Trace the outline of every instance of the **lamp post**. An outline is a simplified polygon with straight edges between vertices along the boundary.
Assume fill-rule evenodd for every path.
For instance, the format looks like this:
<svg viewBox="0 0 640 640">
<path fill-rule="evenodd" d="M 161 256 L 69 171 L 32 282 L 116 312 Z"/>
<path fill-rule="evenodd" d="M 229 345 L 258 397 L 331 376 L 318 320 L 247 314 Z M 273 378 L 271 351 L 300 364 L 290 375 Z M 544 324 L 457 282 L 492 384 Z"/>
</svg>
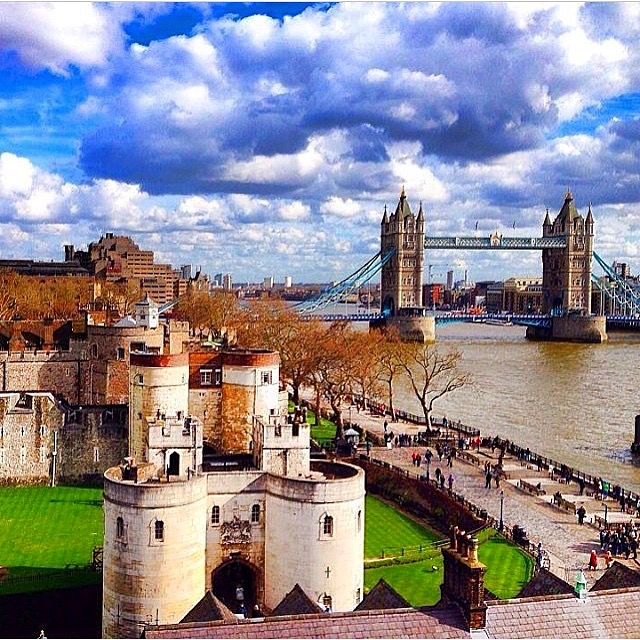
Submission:
<svg viewBox="0 0 640 640">
<path fill-rule="evenodd" d="M 499 524 L 498 528 L 500 532 L 502 532 L 504 528 L 503 516 L 504 494 L 504 490 L 500 490 L 500 515 Z"/>
<path fill-rule="evenodd" d="M 605 525 L 608 525 L 607 517 L 608 515 L 608 505 L 605 503 L 603 503 L 604 509 L 604 521 Z"/>
<path fill-rule="evenodd" d="M 427 463 L 426 478 L 428 484 L 430 480 L 430 456 L 426 456 L 426 465 Z"/>
</svg>

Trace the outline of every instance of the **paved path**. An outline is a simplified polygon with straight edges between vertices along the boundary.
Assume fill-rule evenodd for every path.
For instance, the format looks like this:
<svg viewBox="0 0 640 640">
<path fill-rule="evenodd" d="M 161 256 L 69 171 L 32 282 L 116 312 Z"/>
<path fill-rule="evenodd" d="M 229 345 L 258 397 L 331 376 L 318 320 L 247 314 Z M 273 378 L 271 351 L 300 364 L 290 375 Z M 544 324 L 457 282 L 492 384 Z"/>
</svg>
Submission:
<svg viewBox="0 0 640 640">
<path fill-rule="evenodd" d="M 490 489 L 485 488 L 484 468 L 458 458 L 454 459 L 452 468 L 447 468 L 445 457 L 440 463 L 433 447 L 434 454 L 430 467 L 430 477 L 434 478 L 437 467 L 448 477 L 451 472 L 455 479 L 454 490 L 498 520 L 501 506 L 500 491 L 504 490 L 503 519 L 506 528 L 517 524 L 525 529 L 530 540 L 535 544 L 542 542 L 551 559 L 551 571 L 570 584 L 574 584 L 578 568 L 586 569 L 590 551 L 594 548 L 601 557 L 598 526 L 591 524 L 595 515 L 604 517 L 604 504 L 607 504 L 607 518 L 609 522 L 628 522 L 633 516 L 620 512 L 618 504 L 610 498 L 604 502 L 586 495 L 580 496 L 578 486 L 574 481 L 569 485 L 551 479 L 547 470 L 538 471 L 536 466 L 524 464 L 509 454 L 505 454 L 502 467 L 510 479 L 501 481 L 499 489 L 493 482 Z M 415 451 L 424 455 L 425 446 L 413 447 L 372 447 L 370 456 L 418 474 L 424 474 L 426 470 L 424 465 L 419 469 L 412 464 L 411 454 Z M 351 411 L 353 422 L 378 435 L 382 435 L 384 419 L 364 411 L 356 412 L 355 407 Z M 587 514 L 584 525 L 578 525 L 576 515 L 551 504 L 552 495 L 559 490 L 564 498 L 585 507 Z M 389 423 L 389 429 L 395 434 L 416 434 L 421 427 L 408 423 Z M 498 450 L 492 453 L 491 448 L 481 448 L 472 452 L 482 462 L 488 460 L 494 465 L 497 461 Z M 546 493 L 539 497 L 516 487 L 520 479 L 535 486 L 539 483 Z M 604 573 L 604 561 L 600 558 L 598 571 L 584 571 L 589 586 Z M 617 560 L 636 569 L 640 568 L 639 561 L 618 556 Z"/>
</svg>

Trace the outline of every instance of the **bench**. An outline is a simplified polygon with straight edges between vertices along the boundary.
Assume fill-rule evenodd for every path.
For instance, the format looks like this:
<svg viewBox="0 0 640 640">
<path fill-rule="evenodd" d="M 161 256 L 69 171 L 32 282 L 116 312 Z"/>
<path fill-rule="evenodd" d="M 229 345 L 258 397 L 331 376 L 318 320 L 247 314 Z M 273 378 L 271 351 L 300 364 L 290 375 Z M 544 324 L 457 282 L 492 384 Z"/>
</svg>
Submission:
<svg viewBox="0 0 640 640">
<path fill-rule="evenodd" d="M 520 479 L 518 485 L 519 488 L 537 496 L 543 495 L 547 494 L 545 490 L 534 485 L 524 480 Z"/>
<path fill-rule="evenodd" d="M 575 503 L 571 502 L 571 501 L 561 497 L 561 498 L 557 499 L 553 496 L 552 499 L 551 504 L 563 509 L 567 511 L 576 514 L 576 508 Z"/>
<path fill-rule="evenodd" d="M 467 451 L 458 451 L 456 456 L 478 466 L 484 464 L 477 456 Z"/>
</svg>

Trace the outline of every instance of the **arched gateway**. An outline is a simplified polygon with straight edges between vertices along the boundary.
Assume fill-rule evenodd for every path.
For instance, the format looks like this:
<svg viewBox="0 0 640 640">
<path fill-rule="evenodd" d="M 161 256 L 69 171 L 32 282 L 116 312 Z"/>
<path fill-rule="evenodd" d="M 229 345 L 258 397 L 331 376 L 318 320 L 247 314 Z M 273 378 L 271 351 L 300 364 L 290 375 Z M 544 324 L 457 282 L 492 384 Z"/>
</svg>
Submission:
<svg viewBox="0 0 640 640">
<path fill-rule="evenodd" d="M 250 614 L 258 600 L 257 595 L 257 569 L 249 563 L 240 559 L 233 559 L 222 564 L 212 573 L 211 588 L 213 594 L 223 602 L 232 612 Z"/>
</svg>

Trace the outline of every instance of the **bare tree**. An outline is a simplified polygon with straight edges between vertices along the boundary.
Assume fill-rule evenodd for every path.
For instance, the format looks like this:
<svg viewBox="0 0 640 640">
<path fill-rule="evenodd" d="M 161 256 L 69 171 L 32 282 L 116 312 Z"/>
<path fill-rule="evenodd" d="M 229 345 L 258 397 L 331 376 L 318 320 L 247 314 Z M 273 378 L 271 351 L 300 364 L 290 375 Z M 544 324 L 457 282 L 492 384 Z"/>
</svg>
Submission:
<svg viewBox="0 0 640 640">
<path fill-rule="evenodd" d="M 380 347 L 377 371 L 378 380 L 386 387 L 390 413 L 392 421 L 396 420 L 394 401 L 394 381 L 403 369 L 402 363 L 403 361 L 402 355 L 407 346 L 400 339 L 399 331 L 394 327 L 388 329 L 383 333 L 384 339 Z"/>
<path fill-rule="evenodd" d="M 471 383 L 472 379 L 470 374 L 459 369 L 462 353 L 457 350 L 450 351 L 445 354 L 440 353 L 433 344 L 406 344 L 402 354 L 401 366 L 410 383 L 416 397 L 420 403 L 428 427 L 431 428 L 431 414 L 435 402 L 442 397 Z"/>
</svg>

